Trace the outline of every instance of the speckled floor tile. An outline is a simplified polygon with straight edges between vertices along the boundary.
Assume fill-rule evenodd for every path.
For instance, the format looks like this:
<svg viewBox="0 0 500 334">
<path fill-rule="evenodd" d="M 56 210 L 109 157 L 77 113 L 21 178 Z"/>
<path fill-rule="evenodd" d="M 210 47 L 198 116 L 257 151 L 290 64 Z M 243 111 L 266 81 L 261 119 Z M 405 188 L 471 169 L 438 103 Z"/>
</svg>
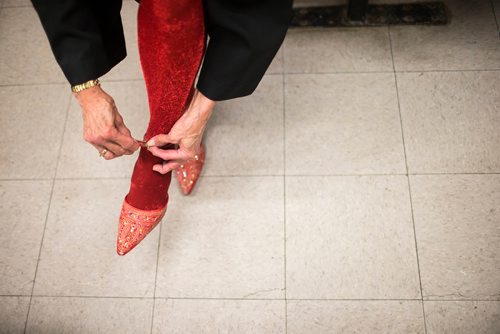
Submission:
<svg viewBox="0 0 500 334">
<path fill-rule="evenodd" d="M 204 333 L 208 334 L 213 333 L 285 333 L 285 300 L 190 300 L 156 299 L 153 333 Z"/>
<path fill-rule="evenodd" d="M 283 90 L 282 77 L 278 75 L 266 75 L 257 89 L 251 97 L 224 101 L 217 105 L 207 126 L 204 142 L 206 150 L 206 163 L 203 170 L 203 175 L 283 175 Z"/>
<path fill-rule="evenodd" d="M 390 30 L 396 71 L 445 70 L 500 69 L 500 44 L 498 40 L 498 33 L 490 0 L 448 0 L 444 1 L 450 12 L 450 24 L 439 26 L 418 25 L 414 26 L 391 26 Z"/>
<path fill-rule="evenodd" d="M 425 308 L 427 327 L 427 333 L 432 334 L 467 334 L 471 333 L 480 334 L 496 334 L 500 332 L 500 301 L 425 301 Z"/>
<path fill-rule="evenodd" d="M 153 299 L 101 298 L 34 297 L 30 311 L 26 333 L 45 333 L 49 334 L 56 333 L 60 334 L 87 333 L 148 333 L 150 328 Z"/>
<path fill-rule="evenodd" d="M 294 334 L 313 333 L 317 334 L 338 333 L 364 333 L 383 334 L 392 333 L 396 334 L 405 333 L 424 333 L 424 322 L 421 301 L 370 301 L 362 300 L 354 301 L 325 300 L 321 301 L 287 301 L 287 316 L 288 322 L 287 333 Z"/>
<path fill-rule="evenodd" d="M 24 297 L 4 296 L 0 296 L 0 334 L 19 334 L 24 333 L 24 329 L 30 300 L 30 296 Z"/>
<path fill-rule="evenodd" d="M 3 6 L 6 7 L 28 7 L 32 6 L 32 4 L 30 0 L 3 0 Z"/>
<path fill-rule="evenodd" d="M 23 84 L 56 83 L 66 83 L 67 81 L 57 63 L 52 52 L 47 38 L 43 29 L 38 15 L 32 7 L 15 7 L 11 8 L 3 8 L 0 12 L 0 84 Z"/>
<path fill-rule="evenodd" d="M 287 75 L 286 80 L 285 97 L 286 112 L 285 116 L 286 132 L 286 173 L 303 175 L 346 174 L 386 173 L 402 173 L 406 172 L 395 83 L 393 74 L 310 74 L 308 75 Z"/>
<path fill-rule="evenodd" d="M 7 295 L 27 295 L 31 294 L 44 226 L 49 204 L 52 181 L 0 181 L 0 215 L 3 225 L 0 237 L 0 294 Z"/>
<path fill-rule="evenodd" d="M 116 254 L 116 241 L 119 215 L 122 202 L 129 189 L 129 180 L 62 180 L 56 181 L 35 284 L 34 294 L 54 296 L 103 296 L 126 297 L 153 297 L 159 229 L 154 230 L 133 250 L 123 257 Z"/>
<path fill-rule="evenodd" d="M 286 177 L 286 251 L 287 297 L 293 299 L 321 299 L 332 298 L 363 299 L 404 298 L 411 299 L 420 297 L 420 291 L 407 180 L 405 176 L 392 176 L 316 177 Z"/>
<path fill-rule="evenodd" d="M 285 59 L 285 73 L 351 72 L 393 71 L 392 61 L 387 27 L 365 27 L 359 28 L 351 27 L 337 28 L 308 28 L 290 29 L 286 37 L 284 45 Z"/>
<path fill-rule="evenodd" d="M 481 72 L 470 71 L 470 72 L 408 73 L 401 73 L 397 75 L 402 118 L 409 172 L 414 173 L 459 173 L 482 172 L 500 172 L 500 152 L 498 148 L 500 141 L 500 117 L 498 100 L 500 102 L 500 72 L 481 71 Z"/>
<path fill-rule="evenodd" d="M 420 175 L 411 177 L 411 187 L 422 284 L 424 298 L 437 299 L 500 299 L 500 233 L 499 229 L 500 215 L 499 205 L 500 201 L 500 175 Z"/>
<path fill-rule="evenodd" d="M 0 87 L 0 138 L 2 144 L 0 150 L 0 178 L 10 179 L 15 178 L 50 178 L 54 176 L 64 125 L 70 93 L 67 87 L 60 85 L 41 85 L 39 86 L 22 86 Z"/>
<path fill-rule="evenodd" d="M 199 180 L 193 193 L 187 197 L 181 197 L 176 186 L 171 193 L 170 210 L 166 215 L 162 229 L 156 296 L 163 297 L 202 298 L 284 298 L 284 292 L 283 187 L 283 177 L 205 177 Z"/>
</svg>

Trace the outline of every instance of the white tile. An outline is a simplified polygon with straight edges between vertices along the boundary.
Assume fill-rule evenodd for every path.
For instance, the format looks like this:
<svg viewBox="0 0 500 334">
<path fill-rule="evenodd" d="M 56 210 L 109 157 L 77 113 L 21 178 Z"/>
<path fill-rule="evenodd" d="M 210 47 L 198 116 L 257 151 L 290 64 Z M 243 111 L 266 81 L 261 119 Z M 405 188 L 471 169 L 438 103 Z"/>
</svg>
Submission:
<svg viewBox="0 0 500 334">
<path fill-rule="evenodd" d="M 500 115 L 499 111 L 500 91 L 500 72 L 470 72 L 410 73 L 398 73 L 399 94 L 409 172 L 411 173 L 458 173 L 481 172 L 500 172 Z"/>
<path fill-rule="evenodd" d="M 207 334 L 214 333 L 285 333 L 285 300 L 190 300 L 156 299 L 155 314 L 153 328 L 153 333 L 203 333 Z"/>
<path fill-rule="evenodd" d="M 70 93 L 67 87 L 60 85 L 41 85 L 39 86 L 22 86 L 0 87 L 0 136 L 2 144 L 0 151 L 0 178 L 50 178 L 54 176 L 64 125 Z"/>
<path fill-rule="evenodd" d="M 44 226 L 49 204 L 52 181 L 0 181 L 0 215 L 3 221 L 3 232 L 0 236 L 0 294 L 23 295 L 31 294 Z"/>
<path fill-rule="evenodd" d="M 473 333 L 490 334 L 498 334 L 500 331 L 500 301 L 424 301 L 427 326 L 427 333 L 432 334 L 444 333 L 465 334 Z"/>
<path fill-rule="evenodd" d="M 14 8 L 2 8 L 0 15 L 0 84 L 61 83 L 66 83 L 67 81 L 58 65 L 52 52 L 47 38 L 43 29 L 38 15 L 32 7 L 16 7 Z"/>
<path fill-rule="evenodd" d="M 293 299 L 301 298 L 318 299 L 334 298 L 355 299 L 411 299 L 420 297 L 420 291 L 407 180 L 405 176 L 386 176 L 322 177 L 302 176 L 304 177 L 286 177 L 286 245 L 287 297 Z"/>
<path fill-rule="evenodd" d="M 389 37 L 387 27 L 338 27 L 334 28 L 306 28 L 290 29 L 284 42 L 285 62 L 285 73 L 357 72 L 388 71 L 393 71 Z"/>
<path fill-rule="evenodd" d="M 203 175 L 278 175 L 283 174 L 283 88 L 282 77 L 278 75 L 266 75 L 255 92 L 249 97 L 224 101 L 217 104 L 206 129 L 204 143 L 206 150 L 206 163 L 203 170 Z"/>
<path fill-rule="evenodd" d="M 444 2 L 448 8 L 450 23 L 446 25 L 416 25 L 412 26 L 404 25 L 390 27 L 395 66 L 397 71 L 410 70 L 443 70 L 500 69 L 500 43 L 498 43 L 498 32 L 493 13 L 491 2 L 487 0 L 448 0 Z"/>
<path fill-rule="evenodd" d="M 406 172 L 396 91 L 393 74 L 309 74 L 307 75 L 290 75 L 286 77 L 285 99 L 286 111 L 286 173 L 305 175 L 387 173 L 402 173 Z"/>
<path fill-rule="evenodd" d="M 419 175 L 411 177 L 411 189 L 423 292 L 424 298 L 435 299 L 498 299 L 500 288 L 500 232 L 499 228 L 500 216 L 500 175 Z"/>
<path fill-rule="evenodd" d="M 25 324 L 30 300 L 30 297 L 14 297 L 0 296 L 0 333 L 5 334 L 18 334 L 24 333 Z"/>
<path fill-rule="evenodd" d="M 62 146 L 60 161 L 57 174 L 58 178 L 104 177 L 130 177 L 138 156 L 138 150 L 132 155 L 126 155 L 110 160 L 106 160 L 99 156 L 97 149 L 83 139 L 83 128 L 82 111 L 76 100 L 72 97 L 72 100 Z M 134 138 L 142 139 L 148 125 L 150 114 L 145 86 L 143 81 L 126 81 L 122 82 L 103 82 L 102 87 L 115 101 L 118 111 L 122 115 L 125 124 L 130 130 Z"/>
<path fill-rule="evenodd" d="M 196 190 L 189 197 L 181 197 L 176 186 L 171 193 L 170 206 L 162 230 L 156 296 L 162 297 L 213 298 L 284 298 L 284 292 L 283 177 L 204 177 L 199 180 Z"/>
<path fill-rule="evenodd" d="M 152 299 L 100 298 L 34 297 L 30 311 L 26 333 L 120 333 L 144 333 L 149 332 L 153 301 Z"/>
<path fill-rule="evenodd" d="M 287 333 L 294 334 L 313 333 L 317 334 L 338 333 L 378 333 L 382 334 L 392 333 L 396 334 L 403 333 L 424 333 L 424 322 L 421 301 L 368 301 L 364 300 L 356 301 L 341 301 L 323 300 L 321 301 L 287 301 Z"/>
<path fill-rule="evenodd" d="M 116 252 L 116 243 L 119 215 L 123 200 L 129 189 L 129 180 L 66 180 L 56 181 L 49 214 L 34 291 L 34 295 L 65 296 L 109 296 L 132 297 L 149 297 L 153 295 L 157 253 L 159 227 L 155 228 L 137 247 L 125 256 L 119 256 Z"/>
<path fill-rule="evenodd" d="M 3 0 L 3 7 L 30 7 L 32 6 L 32 2 L 29 0 Z"/>
</svg>

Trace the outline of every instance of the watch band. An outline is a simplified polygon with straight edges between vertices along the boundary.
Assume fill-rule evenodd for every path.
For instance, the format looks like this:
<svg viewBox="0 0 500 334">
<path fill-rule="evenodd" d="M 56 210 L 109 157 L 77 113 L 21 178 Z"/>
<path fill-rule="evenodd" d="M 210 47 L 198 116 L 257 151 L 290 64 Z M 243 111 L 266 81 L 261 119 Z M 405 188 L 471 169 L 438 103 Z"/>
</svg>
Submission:
<svg viewBox="0 0 500 334">
<path fill-rule="evenodd" d="M 90 80 L 86 82 L 79 84 L 71 86 L 71 89 L 73 93 L 76 93 L 94 86 L 99 86 L 100 84 L 99 79 L 93 79 L 95 80 Z"/>
</svg>

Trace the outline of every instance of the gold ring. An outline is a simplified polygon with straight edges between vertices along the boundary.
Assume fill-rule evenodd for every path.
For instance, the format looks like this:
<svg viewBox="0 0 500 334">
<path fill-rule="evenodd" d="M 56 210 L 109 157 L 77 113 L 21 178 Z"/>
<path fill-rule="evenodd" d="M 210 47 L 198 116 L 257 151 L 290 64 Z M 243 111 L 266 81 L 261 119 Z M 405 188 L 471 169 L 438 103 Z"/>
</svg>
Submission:
<svg viewBox="0 0 500 334">
<path fill-rule="evenodd" d="M 102 157 L 109 151 L 107 149 L 103 149 L 99 154 L 100 157 Z"/>
</svg>

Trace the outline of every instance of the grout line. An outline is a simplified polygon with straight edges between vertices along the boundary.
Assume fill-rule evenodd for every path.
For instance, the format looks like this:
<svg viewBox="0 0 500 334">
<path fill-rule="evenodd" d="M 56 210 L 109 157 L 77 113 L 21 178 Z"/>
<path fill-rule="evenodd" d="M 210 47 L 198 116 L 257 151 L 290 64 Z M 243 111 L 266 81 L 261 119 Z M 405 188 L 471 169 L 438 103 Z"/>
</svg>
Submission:
<svg viewBox="0 0 500 334">
<path fill-rule="evenodd" d="M 157 255 L 156 266 L 154 283 L 153 298 L 153 303 L 151 320 L 150 333 L 153 333 L 154 313 L 155 312 L 156 296 L 157 281 L 158 271 L 159 259 L 160 251 L 161 239 L 163 222 L 160 222 L 159 231 L 158 243 L 157 250 Z"/>
<path fill-rule="evenodd" d="M 284 74 L 291 75 L 324 75 L 347 74 L 382 74 L 405 73 L 436 73 L 449 72 L 453 73 L 466 72 L 495 72 L 500 71 L 500 68 L 493 68 L 489 69 L 444 69 L 422 70 L 395 70 L 365 71 L 336 71 L 314 72 L 288 72 Z"/>
<path fill-rule="evenodd" d="M 408 173 L 408 175 L 412 175 L 416 176 L 421 175 L 495 175 L 500 174 L 500 172 L 452 172 L 448 173 L 444 172 L 437 172 L 431 173 L 433 172 L 429 172 L 427 173 Z"/>
<path fill-rule="evenodd" d="M 428 173 L 369 173 L 363 174 L 347 173 L 343 174 L 339 173 L 325 174 L 287 174 L 286 177 L 342 177 L 388 176 L 430 176 L 434 175 L 437 176 L 441 175 L 445 176 L 456 175 L 499 175 L 500 172 L 436 172 L 434 173 L 430 172 Z M 125 176 L 121 177 L 56 177 L 55 180 L 59 181 L 72 180 L 126 180 L 130 179 L 130 176 Z M 202 175 L 199 177 L 205 178 L 218 177 L 216 178 L 237 177 L 283 177 L 286 175 L 280 174 L 246 175 L 242 174 L 240 175 Z M 51 178 L 0 178 L 0 182 L 19 181 L 49 181 L 54 180 Z"/>
<path fill-rule="evenodd" d="M 33 294 L 33 297 L 40 298 L 72 298 L 93 299 L 134 299 L 143 300 L 154 299 L 154 297 L 149 297 L 127 296 L 109 296 L 87 295 L 49 295 L 37 294 Z"/>
<path fill-rule="evenodd" d="M 288 332 L 288 325 L 287 302 L 287 254 L 286 250 L 287 248 L 286 241 L 287 235 L 286 224 L 286 97 L 285 90 L 286 86 L 285 61 L 285 43 L 283 43 L 282 58 L 282 66 L 283 70 L 282 77 L 282 115 L 283 143 L 283 243 L 284 265 L 283 277 L 284 285 L 284 296 L 285 300 L 284 304 L 285 318 L 285 334 L 289 333 Z"/>
<path fill-rule="evenodd" d="M 127 296 L 116 296 L 70 295 L 45 295 L 41 294 L 25 295 L 18 295 L 14 294 L 10 295 L 0 294 L 0 297 L 12 297 L 16 298 L 23 297 L 48 298 L 70 298 L 93 299 L 123 299 L 146 300 L 165 300 L 169 299 L 176 300 L 222 300 L 253 301 L 326 301 L 350 301 L 354 302 L 371 301 L 378 301 L 382 302 L 387 301 L 418 301 L 422 302 L 422 298 L 285 298 L 260 298 L 216 297 L 172 297 L 168 296 L 164 297 L 149 297 Z M 447 298 L 441 299 L 432 298 L 428 299 L 426 297 L 423 302 L 484 302 L 500 303 L 500 299 L 451 299 Z"/>
<path fill-rule="evenodd" d="M 6 1 L 4 1 L 3 0 L 2 5 L 3 3 L 2 8 L 32 8 L 34 7 L 30 4 L 27 4 L 13 5 L 6 6 L 4 2 Z"/>
<path fill-rule="evenodd" d="M 150 333 L 152 334 L 153 332 L 154 316 L 155 306 L 156 302 L 156 298 L 153 297 L 152 299 L 152 303 L 151 318 L 151 328 Z"/>
<path fill-rule="evenodd" d="M 499 36 L 500 38 L 500 28 L 498 19 L 496 16 L 495 10 L 495 6 L 493 0 L 490 0 L 491 8 L 492 6 L 492 11 L 495 22 Z"/>
<path fill-rule="evenodd" d="M 337 71 L 315 72 L 286 72 L 283 69 L 283 73 L 266 73 L 265 76 L 300 75 L 326 75 L 359 74 L 382 74 L 405 73 L 444 73 L 451 72 L 449 73 L 472 72 L 496 72 L 500 71 L 500 68 L 493 68 L 489 69 L 449 69 L 417 70 L 404 70 L 398 71 L 394 70 L 388 71 Z M 51 82 L 35 83 L 31 82 L 27 83 L 7 84 L 0 84 L 0 88 L 5 87 L 16 87 L 37 86 L 60 85 L 67 85 L 67 82 L 61 81 L 57 81 L 55 82 Z M 105 83 L 139 82 L 144 80 L 141 78 L 113 79 L 109 79 L 103 78 L 102 82 Z M 1 6 L 0 11 L 1 13 Z"/>
<path fill-rule="evenodd" d="M 51 181 L 54 179 L 50 178 L 0 178 L 0 182 L 16 182 L 33 181 Z"/>
<path fill-rule="evenodd" d="M 406 177 L 407 181 L 412 224 L 415 247 L 416 260 L 417 264 L 418 276 L 419 280 L 420 296 L 424 326 L 424 333 L 427 333 L 427 326 L 426 322 L 425 309 L 423 299 L 423 294 L 421 274 L 418 251 L 417 237 L 416 234 L 414 213 L 412 196 L 411 191 L 411 187 L 410 178 L 408 174 L 408 163 L 405 143 L 403 122 L 402 118 L 400 101 L 399 92 L 398 86 L 397 75 L 395 67 L 392 42 L 390 26 L 388 24 L 387 30 L 390 46 L 391 56 L 394 73 L 393 74 L 397 100 L 402 142 L 403 150 L 405 161 L 406 173 L 407 173 Z"/>
<path fill-rule="evenodd" d="M 37 261 L 34 275 L 28 308 L 25 321 L 24 330 L 23 332 L 26 333 L 28 321 L 32 303 L 35 284 L 40 261 L 40 258 L 44 240 L 50 210 L 55 186 L 56 179 L 55 178 L 59 164 L 60 155 L 61 155 L 63 141 L 65 133 L 72 97 L 71 93 L 66 93 L 68 94 L 68 98 L 66 106 L 66 110 L 62 133 L 60 139 L 58 152 L 56 162 L 56 166 L 54 171 L 47 209 L 45 217 L 45 221 L 39 248 Z"/>
<path fill-rule="evenodd" d="M 63 81 L 59 82 L 53 82 L 33 83 L 27 83 L 7 84 L 0 84 L 0 88 L 3 87 L 21 87 L 40 86 L 62 86 L 65 84 L 67 84 L 67 82 L 61 82 Z"/>
<path fill-rule="evenodd" d="M 71 107 L 71 104 L 73 97 L 72 93 L 69 93 L 69 99 L 67 103 L 66 113 L 64 123 L 63 129 L 60 141 L 60 145 L 58 151 L 55 169 L 54 168 L 54 173 L 52 178 L 54 181 L 57 180 L 58 169 L 60 164 L 60 159 L 65 135 Z"/>
</svg>

